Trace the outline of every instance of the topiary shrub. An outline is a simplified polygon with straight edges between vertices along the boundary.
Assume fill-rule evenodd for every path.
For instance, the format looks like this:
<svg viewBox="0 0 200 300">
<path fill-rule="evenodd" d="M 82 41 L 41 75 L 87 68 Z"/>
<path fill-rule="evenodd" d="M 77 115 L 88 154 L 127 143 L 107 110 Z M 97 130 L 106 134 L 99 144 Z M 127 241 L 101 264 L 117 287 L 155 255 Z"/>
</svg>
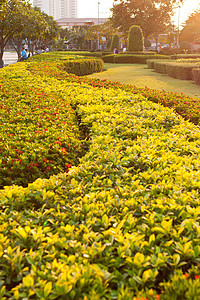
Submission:
<svg viewBox="0 0 200 300">
<path fill-rule="evenodd" d="M 119 48 L 119 37 L 116 33 L 112 38 L 110 50 L 111 49 L 113 52 L 114 48 L 120 49 Z"/>
<path fill-rule="evenodd" d="M 142 30 L 140 27 L 141 26 L 133 25 L 134 26 L 130 27 L 128 37 L 128 48 L 127 46 L 128 51 L 144 51 L 144 40 Z"/>
</svg>

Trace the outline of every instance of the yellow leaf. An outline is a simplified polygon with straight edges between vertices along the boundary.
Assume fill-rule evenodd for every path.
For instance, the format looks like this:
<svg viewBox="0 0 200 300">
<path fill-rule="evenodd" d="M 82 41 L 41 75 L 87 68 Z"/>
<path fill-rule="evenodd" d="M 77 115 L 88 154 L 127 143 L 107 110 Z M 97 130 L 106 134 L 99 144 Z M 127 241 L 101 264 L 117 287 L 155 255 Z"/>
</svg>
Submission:
<svg viewBox="0 0 200 300">
<path fill-rule="evenodd" d="M 25 286 L 28 287 L 32 287 L 34 285 L 34 281 L 33 277 L 29 276 L 31 275 L 26 275 L 28 276 L 24 277 L 22 281 Z"/>
</svg>

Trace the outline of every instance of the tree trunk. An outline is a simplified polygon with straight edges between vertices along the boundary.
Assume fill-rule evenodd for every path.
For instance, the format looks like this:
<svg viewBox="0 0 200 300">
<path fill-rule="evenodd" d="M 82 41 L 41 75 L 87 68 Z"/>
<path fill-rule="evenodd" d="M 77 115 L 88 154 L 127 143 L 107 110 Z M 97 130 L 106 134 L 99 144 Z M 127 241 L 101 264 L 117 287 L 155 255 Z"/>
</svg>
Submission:
<svg viewBox="0 0 200 300">
<path fill-rule="evenodd" d="M 1 44 L 0 49 L 0 68 L 3 68 L 4 66 L 3 56 L 4 52 L 4 48 Z"/>
</svg>

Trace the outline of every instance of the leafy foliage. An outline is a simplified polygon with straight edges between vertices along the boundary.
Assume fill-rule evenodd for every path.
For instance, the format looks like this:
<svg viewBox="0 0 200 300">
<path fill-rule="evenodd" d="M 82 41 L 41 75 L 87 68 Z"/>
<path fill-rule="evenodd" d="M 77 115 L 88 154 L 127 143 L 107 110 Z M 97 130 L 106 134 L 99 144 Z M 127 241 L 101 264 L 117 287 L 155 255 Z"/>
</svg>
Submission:
<svg viewBox="0 0 200 300">
<path fill-rule="evenodd" d="M 137 25 L 141 27 L 145 38 L 151 35 L 157 36 L 165 31 L 167 27 L 170 23 L 170 19 L 176 4 L 184 1 L 173 1 L 159 0 L 161 1 L 153 0 L 121 0 L 119 1 L 114 1 L 117 3 L 113 5 L 112 11 L 112 15 L 111 19 L 115 28 L 117 28 L 123 32 L 127 34 L 129 29 L 132 25 Z"/>
<path fill-rule="evenodd" d="M 89 147 L 87 152 L 81 159 L 78 165 L 70 168 L 68 173 L 62 173 L 47 179 L 38 179 L 24 188 L 17 186 L 4 187 L 0 192 L 1 213 L 0 218 L 0 295 L 2 299 L 82 299 L 162 299 L 199 299 L 199 269 L 200 245 L 199 241 L 200 229 L 199 195 L 200 133 L 199 127 L 184 120 L 171 109 L 147 100 L 154 97 L 161 101 L 161 92 L 144 90 L 109 82 L 100 82 L 65 74 L 57 62 L 49 62 L 48 68 L 42 68 L 43 76 L 38 76 L 38 88 L 54 91 L 61 101 L 65 95 L 80 119 L 80 125 L 89 131 Z M 10 82 L 4 82 L 4 87 L 8 92 L 12 82 L 23 80 L 23 71 L 33 77 L 36 66 L 31 63 L 21 63 L 1 70 L 1 80 L 7 77 Z M 166 95 L 162 92 L 164 100 L 182 100 L 180 95 Z M 7 101 L 11 94 L 5 92 L 3 101 Z M 21 92 L 22 101 L 27 101 Z M 26 68 L 30 68 L 30 74 Z"/>
<path fill-rule="evenodd" d="M 181 31 L 180 37 L 181 41 L 185 41 L 192 42 L 192 43 L 200 41 L 200 10 L 197 10 L 189 16 L 187 20 L 186 20 L 182 30 Z"/>
</svg>

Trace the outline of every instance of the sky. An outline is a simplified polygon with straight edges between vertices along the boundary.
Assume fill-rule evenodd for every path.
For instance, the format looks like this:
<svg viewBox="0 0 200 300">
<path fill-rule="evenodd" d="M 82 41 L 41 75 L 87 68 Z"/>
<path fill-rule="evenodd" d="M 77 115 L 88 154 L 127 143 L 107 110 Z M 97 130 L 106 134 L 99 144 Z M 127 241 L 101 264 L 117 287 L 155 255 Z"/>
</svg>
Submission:
<svg viewBox="0 0 200 300">
<path fill-rule="evenodd" d="M 78 0 L 78 17 L 81 18 L 81 17 L 85 18 L 90 17 L 94 17 L 98 18 L 98 11 L 99 13 L 99 17 L 101 18 L 105 18 L 110 16 L 110 8 L 112 8 L 114 0 Z M 193 11 L 200 7 L 200 0 L 185 0 L 184 3 L 180 9 L 180 16 L 178 12 L 177 12 L 174 17 L 174 24 L 178 26 L 178 23 L 181 25 Z M 97 4 L 100 3 L 99 5 Z"/>
</svg>

